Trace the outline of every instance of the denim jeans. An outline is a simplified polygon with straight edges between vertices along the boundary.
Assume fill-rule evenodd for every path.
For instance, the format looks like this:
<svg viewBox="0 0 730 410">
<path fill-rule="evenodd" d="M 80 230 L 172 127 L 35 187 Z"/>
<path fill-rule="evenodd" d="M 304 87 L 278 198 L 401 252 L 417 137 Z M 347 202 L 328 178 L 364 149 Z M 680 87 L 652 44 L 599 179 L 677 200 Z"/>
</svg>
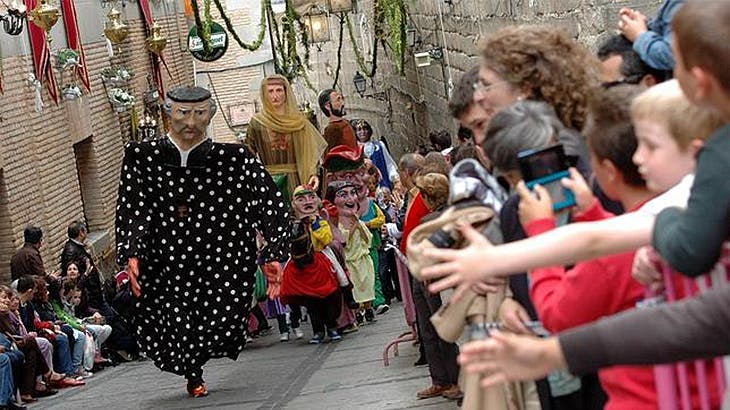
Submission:
<svg viewBox="0 0 730 410">
<path fill-rule="evenodd" d="M 108 338 L 111 334 L 112 330 L 111 326 L 107 325 L 102 325 L 86 324 L 86 330 L 90 332 L 93 336 L 96 343 L 96 348 L 97 352 L 100 352 L 101 346 Z"/>
<path fill-rule="evenodd" d="M 67 336 L 64 334 L 60 333 L 55 335 L 54 352 L 54 368 L 56 372 L 61 373 L 69 374 L 73 373 L 74 368 L 72 363 L 71 354 L 69 347 L 69 342 Z"/>
<path fill-rule="evenodd" d="M 2 353 L 4 354 L 0 354 L 0 406 L 6 406 L 14 397 L 15 390 L 12 367 L 9 355 Z"/>
<path fill-rule="evenodd" d="M 73 372 L 76 372 L 82 369 L 83 360 L 83 356 L 85 348 L 86 342 L 86 337 L 84 333 L 78 330 L 73 329 L 73 333 L 75 341 L 73 345 L 73 351 L 71 355 L 72 361 Z"/>
</svg>

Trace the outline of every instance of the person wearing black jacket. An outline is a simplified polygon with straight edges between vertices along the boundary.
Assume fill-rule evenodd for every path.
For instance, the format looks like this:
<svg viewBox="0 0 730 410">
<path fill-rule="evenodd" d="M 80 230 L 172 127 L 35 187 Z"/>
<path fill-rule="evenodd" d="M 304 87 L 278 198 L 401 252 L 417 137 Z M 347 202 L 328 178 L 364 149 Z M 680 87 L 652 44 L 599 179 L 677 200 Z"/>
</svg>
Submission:
<svg viewBox="0 0 730 410">
<path fill-rule="evenodd" d="M 91 254 L 87 250 L 84 242 L 87 237 L 88 232 L 86 225 L 81 221 L 73 221 L 69 226 L 67 231 L 69 239 L 64 246 L 61 256 L 61 276 L 65 277 L 68 273 L 68 268 L 71 263 L 75 264 L 81 277 L 78 284 L 83 296 L 81 303 L 77 309 L 77 313 L 83 316 L 89 315 L 93 311 L 98 311 L 104 316 L 108 318 L 115 315 L 106 300 L 102 288 L 103 280 L 100 273 L 94 264 Z"/>
<path fill-rule="evenodd" d="M 67 232 L 69 238 L 64 247 L 61 256 L 61 276 L 65 276 L 69 262 L 75 262 L 77 265 L 81 274 L 86 273 L 89 268 L 93 267 L 92 255 L 87 251 L 84 242 L 88 235 L 88 231 L 85 224 L 80 221 L 73 221 L 69 226 Z"/>
</svg>

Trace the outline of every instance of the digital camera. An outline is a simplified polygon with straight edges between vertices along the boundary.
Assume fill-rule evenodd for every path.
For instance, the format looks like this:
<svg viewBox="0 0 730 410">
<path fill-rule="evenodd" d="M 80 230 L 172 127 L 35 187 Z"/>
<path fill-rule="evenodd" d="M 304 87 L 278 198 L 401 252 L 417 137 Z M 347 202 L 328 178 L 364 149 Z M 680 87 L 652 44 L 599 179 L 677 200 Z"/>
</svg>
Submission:
<svg viewBox="0 0 730 410">
<path fill-rule="evenodd" d="M 518 160 L 522 177 L 529 189 L 533 189 L 534 185 L 540 185 L 547 189 L 553 202 L 553 210 L 557 211 L 576 205 L 574 194 L 570 190 L 564 187 L 560 182 L 562 178 L 567 178 L 570 176 L 568 170 L 570 166 L 563 149 L 562 145 L 558 144 L 544 149 L 535 149 L 523 151 L 518 154 Z"/>
</svg>

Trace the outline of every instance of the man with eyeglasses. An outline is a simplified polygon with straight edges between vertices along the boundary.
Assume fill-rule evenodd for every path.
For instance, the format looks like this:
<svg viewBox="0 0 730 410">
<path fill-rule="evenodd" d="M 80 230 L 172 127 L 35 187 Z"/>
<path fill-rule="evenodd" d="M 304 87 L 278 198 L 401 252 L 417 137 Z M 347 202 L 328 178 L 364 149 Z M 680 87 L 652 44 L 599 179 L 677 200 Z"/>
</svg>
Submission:
<svg viewBox="0 0 730 410">
<path fill-rule="evenodd" d="M 288 214 L 281 193 L 264 167 L 247 148 L 239 144 L 214 143 L 205 133 L 216 110 L 210 92 L 203 88 L 185 86 L 169 91 L 163 108 L 170 121 L 170 133 L 160 141 L 130 142 L 126 147 L 121 171 L 116 220 L 117 259 L 119 266 L 125 266 L 136 302 L 133 321 L 141 348 L 160 370 L 184 376 L 187 380 L 187 391 L 191 397 L 202 397 L 208 394 L 202 375 L 202 368 L 210 358 L 227 357 L 235 360 L 244 346 L 256 272 L 256 233 L 261 232 L 268 245 L 259 252 L 266 263 L 262 269 L 269 272 L 281 271 L 277 261 L 283 257 L 288 237 Z"/>
</svg>

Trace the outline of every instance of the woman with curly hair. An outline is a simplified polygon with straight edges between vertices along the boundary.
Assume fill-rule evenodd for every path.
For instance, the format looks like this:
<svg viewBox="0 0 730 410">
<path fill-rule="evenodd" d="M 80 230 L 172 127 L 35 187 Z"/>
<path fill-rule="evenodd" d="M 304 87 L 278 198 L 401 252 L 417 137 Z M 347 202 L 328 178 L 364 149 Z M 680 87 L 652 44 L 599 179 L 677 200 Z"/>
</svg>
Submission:
<svg viewBox="0 0 730 410">
<path fill-rule="evenodd" d="M 534 132 L 548 134 L 540 137 L 540 145 L 561 143 L 566 154 L 587 179 L 590 175 L 590 159 L 585 139 L 578 133 L 584 125 L 589 95 L 599 84 L 599 62 L 587 49 L 579 44 L 561 29 L 543 26 L 521 26 L 504 28 L 488 36 L 481 45 L 482 60 L 474 87 L 474 101 L 488 112 L 490 122 L 484 135 L 475 135 L 475 141 L 481 146 L 491 161 L 499 163 L 496 146 L 503 150 L 509 142 L 505 132 L 516 132 L 514 143 L 524 143 L 525 131 L 516 131 L 518 126 L 527 127 Z M 564 377 L 550 381 L 543 379 L 537 381 L 536 385 L 542 409 L 565 410 L 584 408 L 602 408 L 606 398 L 594 374 L 579 379 Z M 502 322 L 512 323 L 515 330 L 523 330 L 525 319 L 538 320 L 530 299 L 526 274 L 510 277 L 509 287 L 512 294 L 499 309 Z M 504 205 L 500 213 L 500 226 L 506 243 L 526 237 L 517 217 L 519 197 L 514 194 Z M 515 152 L 502 159 L 514 160 Z M 533 100 L 541 103 L 526 102 L 521 100 Z"/>
<path fill-rule="evenodd" d="M 597 59 L 584 47 L 571 38 L 561 29 L 544 26 L 521 26 L 504 28 L 488 36 L 481 44 L 482 61 L 479 71 L 479 77 L 474 86 L 474 101 L 479 104 L 492 115 L 519 100 L 526 99 L 544 101 L 553 107 L 558 117 L 566 127 L 578 130 L 582 128 L 585 118 L 587 98 L 590 90 L 599 84 L 599 64 Z M 485 136 L 475 136 L 478 144 Z"/>
</svg>

